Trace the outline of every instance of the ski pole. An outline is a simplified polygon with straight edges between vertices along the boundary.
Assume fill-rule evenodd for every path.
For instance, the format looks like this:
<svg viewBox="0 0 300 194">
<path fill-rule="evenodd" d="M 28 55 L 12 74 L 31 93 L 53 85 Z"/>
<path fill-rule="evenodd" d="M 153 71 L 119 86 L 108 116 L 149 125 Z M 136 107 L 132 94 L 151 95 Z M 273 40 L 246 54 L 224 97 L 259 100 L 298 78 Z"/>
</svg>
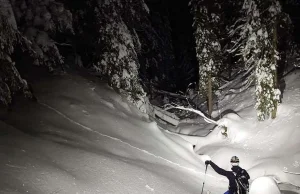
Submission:
<svg viewBox="0 0 300 194">
<path fill-rule="evenodd" d="M 203 194 L 204 184 L 205 186 L 206 174 L 208 166 L 208 164 L 206 164 L 205 175 L 202 188 L 201 194 Z"/>
</svg>

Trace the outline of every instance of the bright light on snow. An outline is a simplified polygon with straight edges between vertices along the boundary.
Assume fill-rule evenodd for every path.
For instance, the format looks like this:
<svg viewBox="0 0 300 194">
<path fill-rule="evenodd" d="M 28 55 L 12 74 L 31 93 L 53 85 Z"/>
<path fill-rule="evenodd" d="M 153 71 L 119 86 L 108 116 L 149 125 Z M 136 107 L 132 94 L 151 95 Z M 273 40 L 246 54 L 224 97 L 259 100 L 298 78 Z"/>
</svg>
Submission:
<svg viewBox="0 0 300 194">
<path fill-rule="evenodd" d="M 250 189 L 249 194 L 281 194 L 281 193 L 277 184 L 272 178 L 268 177 L 260 177 L 256 179 L 255 179 L 251 185 Z"/>
<path fill-rule="evenodd" d="M 276 119 L 257 122 L 256 113 L 254 106 L 253 89 L 229 96 L 219 102 L 219 109 L 214 112 L 217 125 L 212 132 L 205 136 L 215 124 L 207 124 L 202 117 L 194 120 L 186 120 L 179 122 L 177 128 L 168 126 L 169 131 L 165 130 L 163 125 L 153 121 L 148 115 L 140 113 L 137 109 L 127 103 L 125 99 L 95 79 L 74 75 L 67 75 L 53 79 L 47 78 L 33 86 L 36 95 L 39 99 L 39 103 L 32 103 L 17 101 L 13 110 L 9 112 L 2 110 L 0 124 L 1 131 L 0 140 L 0 176 L 5 177 L 0 180 L 0 193 L 92 193 L 111 193 L 116 194 L 131 193 L 150 193 L 177 194 L 200 193 L 205 179 L 204 193 L 216 194 L 225 192 L 228 187 L 228 179 L 217 174 L 209 167 L 205 176 L 205 160 L 211 160 L 221 167 L 230 170 L 230 159 L 234 154 L 240 158 L 240 166 L 248 171 L 251 177 L 251 194 L 274 194 L 279 193 L 292 194 L 299 193 L 300 177 L 300 143 L 299 139 L 300 135 L 300 75 L 299 71 L 286 77 L 286 86 L 283 96 L 283 101 L 278 108 L 278 115 Z M 184 132 L 191 135 L 180 135 L 170 131 Z"/>
</svg>

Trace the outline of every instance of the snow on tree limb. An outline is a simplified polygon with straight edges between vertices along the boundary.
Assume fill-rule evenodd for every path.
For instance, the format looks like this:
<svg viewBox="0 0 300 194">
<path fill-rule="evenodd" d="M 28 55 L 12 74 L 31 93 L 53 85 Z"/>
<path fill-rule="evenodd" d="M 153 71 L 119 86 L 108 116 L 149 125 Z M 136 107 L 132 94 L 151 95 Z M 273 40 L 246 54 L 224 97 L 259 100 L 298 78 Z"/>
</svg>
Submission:
<svg viewBox="0 0 300 194">
<path fill-rule="evenodd" d="M 201 112 L 201 111 L 193 109 L 194 108 L 188 108 L 181 106 L 177 106 L 169 105 L 165 110 L 171 109 L 173 108 L 177 109 L 184 110 L 196 113 L 197 114 L 204 118 L 204 119 L 207 123 L 216 124 L 214 125 L 219 125 L 218 122 L 215 121 L 205 116 L 204 113 Z"/>
</svg>

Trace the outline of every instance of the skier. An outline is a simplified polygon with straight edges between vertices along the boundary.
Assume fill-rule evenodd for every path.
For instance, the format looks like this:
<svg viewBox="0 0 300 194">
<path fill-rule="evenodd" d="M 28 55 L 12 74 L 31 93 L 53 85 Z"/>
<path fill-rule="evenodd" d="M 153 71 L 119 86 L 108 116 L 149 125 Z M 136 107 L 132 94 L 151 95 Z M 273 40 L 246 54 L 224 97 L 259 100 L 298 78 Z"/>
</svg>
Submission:
<svg viewBox="0 0 300 194">
<path fill-rule="evenodd" d="M 227 177 L 229 181 L 229 190 L 223 194 L 245 194 L 247 193 L 249 188 L 249 184 L 248 179 L 250 179 L 250 177 L 246 170 L 242 169 L 239 165 L 239 159 L 237 156 L 233 156 L 230 161 L 232 165 L 232 171 L 227 171 L 217 166 L 216 164 L 209 160 L 205 161 L 205 164 L 208 165 L 210 164 L 213 169 L 219 174 Z"/>
</svg>

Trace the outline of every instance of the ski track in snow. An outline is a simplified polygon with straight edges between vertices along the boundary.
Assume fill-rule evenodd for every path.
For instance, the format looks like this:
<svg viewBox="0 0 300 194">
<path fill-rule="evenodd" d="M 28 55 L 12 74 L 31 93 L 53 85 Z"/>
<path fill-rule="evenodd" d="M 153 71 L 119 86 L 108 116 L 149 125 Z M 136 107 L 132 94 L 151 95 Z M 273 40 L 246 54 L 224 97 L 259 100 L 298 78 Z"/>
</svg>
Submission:
<svg viewBox="0 0 300 194">
<path fill-rule="evenodd" d="M 192 168 L 186 167 L 179 164 L 171 161 L 160 156 L 158 156 L 148 151 L 134 146 L 129 143 L 125 142 L 120 139 L 107 135 L 104 134 L 94 130 L 93 129 L 79 123 L 70 118 L 58 110 L 44 103 L 40 102 L 39 103 L 39 104 L 55 112 L 72 123 L 77 125 L 87 130 L 98 134 L 104 137 L 117 141 L 126 145 L 132 148 L 140 151 L 146 154 L 156 158 L 164 161 L 168 163 L 178 167 L 192 172 L 197 173 L 204 175 L 204 173 L 196 170 Z"/>
</svg>

